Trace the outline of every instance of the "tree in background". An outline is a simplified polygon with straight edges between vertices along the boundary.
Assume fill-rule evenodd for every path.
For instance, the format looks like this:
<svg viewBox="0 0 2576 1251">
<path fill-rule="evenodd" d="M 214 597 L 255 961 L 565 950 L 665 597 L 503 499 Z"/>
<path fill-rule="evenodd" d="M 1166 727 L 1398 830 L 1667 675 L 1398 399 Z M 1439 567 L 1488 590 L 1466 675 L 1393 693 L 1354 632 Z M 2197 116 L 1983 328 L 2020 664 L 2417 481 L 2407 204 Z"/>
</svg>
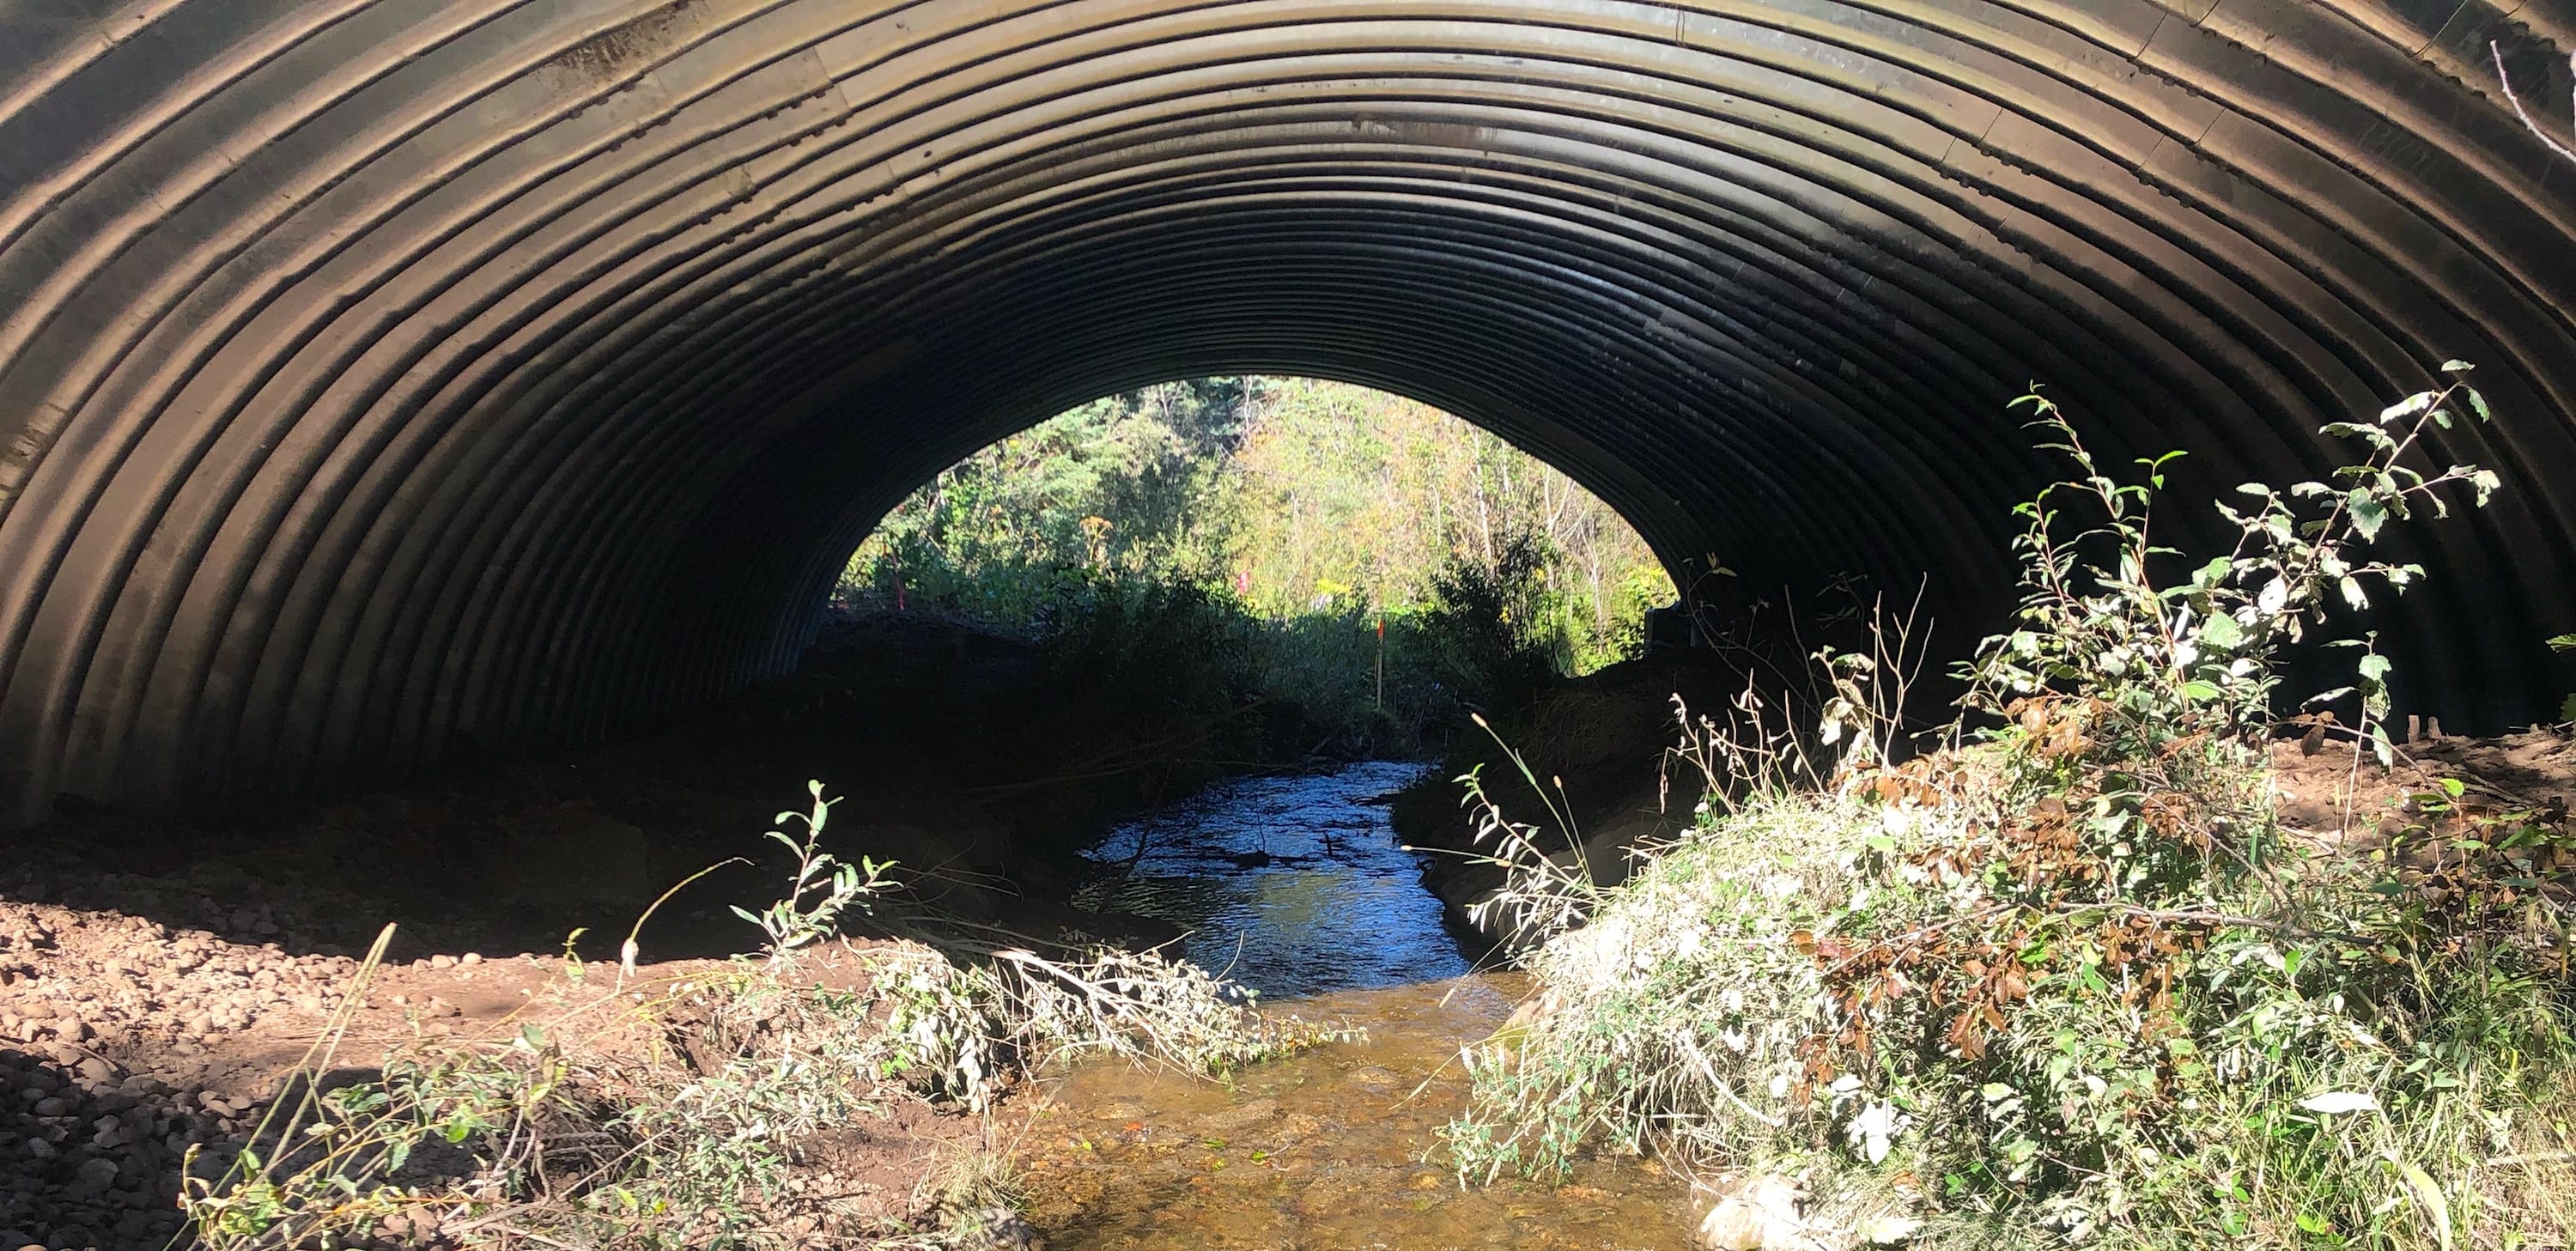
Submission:
<svg viewBox="0 0 2576 1251">
<path fill-rule="evenodd" d="M 898 583 L 918 602 L 1007 619 L 1025 616 L 1070 569 L 1226 586 L 1258 614 L 1278 619 L 1356 607 L 1403 616 L 1439 605 L 1441 581 L 1534 579 L 1537 587 L 1516 592 L 1526 634 L 1549 639 L 1565 669 L 1587 672 L 1634 650 L 1645 608 L 1672 600 L 1675 591 L 1649 548 L 1613 510 L 1566 477 L 1487 432 L 1430 406 L 1363 387 L 1314 379 L 1217 378 L 1162 385 L 1094 401 L 992 445 L 945 471 L 890 513 L 853 558 L 845 584 L 851 592 L 889 599 Z"/>
<path fill-rule="evenodd" d="M 1240 685 L 1384 731 L 1410 742 L 1463 708 L 1494 710 L 1526 697 L 1551 675 L 1589 672 L 1639 650 L 1645 611 L 1675 597 L 1659 561 L 1621 517 L 1569 479 L 1493 435 L 1429 406 L 1358 386 L 1310 379 L 1215 378 L 1160 385 L 1091 402 L 994 444 L 943 472 L 892 511 L 851 559 L 841 593 L 855 604 L 936 608 L 1126 651 L 1146 621 L 1166 639 L 1251 666 Z"/>
<path fill-rule="evenodd" d="M 1093 401 L 991 445 L 942 472 L 889 513 L 854 555 L 843 577 L 842 594 L 854 600 L 894 602 L 899 587 L 909 601 L 1003 622 L 1031 621 L 1074 578 L 1126 575 L 1197 584 L 1220 578 L 1234 543 L 1226 510 L 1207 506 L 1225 495 L 1219 480 L 1233 445 L 1245 388 L 1241 380 L 1214 379 L 1161 386 Z"/>
<path fill-rule="evenodd" d="M 1239 518 L 1238 585 L 1260 610 L 1277 617 L 1354 603 L 1402 615 L 1443 604 L 1442 587 L 1484 586 L 1514 603 L 1518 636 L 1551 649 L 1560 670 L 1585 673 L 1633 653 L 1640 642 L 1644 611 L 1674 599 L 1674 587 L 1647 545 L 1612 509 L 1562 474 L 1492 434 L 1428 405 L 1349 384 L 1307 379 L 1258 379 L 1231 472 L 1239 476 L 1234 507 Z"/>
</svg>

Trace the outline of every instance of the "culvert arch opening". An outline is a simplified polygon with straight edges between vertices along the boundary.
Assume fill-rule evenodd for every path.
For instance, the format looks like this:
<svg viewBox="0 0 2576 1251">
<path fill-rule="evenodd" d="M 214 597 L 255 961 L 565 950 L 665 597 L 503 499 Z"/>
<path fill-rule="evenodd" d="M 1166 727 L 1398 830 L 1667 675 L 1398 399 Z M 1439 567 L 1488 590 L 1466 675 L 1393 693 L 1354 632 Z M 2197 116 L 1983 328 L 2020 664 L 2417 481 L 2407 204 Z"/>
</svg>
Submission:
<svg viewBox="0 0 2576 1251">
<path fill-rule="evenodd" d="M 2414 701 L 2460 727 L 2530 720 L 2576 679 L 2542 642 L 2574 627 L 2576 203 L 2568 170 L 2505 106 L 2489 42 L 2545 125 L 2563 127 L 2570 17 L 2555 5 L 2406 7 L 2347 0 L 2249 6 L 2114 0 L 1900 12 L 1860 5 L 1053 2 L 971 6 L 795 0 L 230 6 L 174 0 L 17 22 L 0 73 L 0 796 L 22 822 L 66 793 L 160 806 L 227 791 L 336 785 L 482 743 L 597 737 L 791 665 L 850 546 L 908 485 L 1003 431 L 1094 394 L 1225 370 L 1320 374 L 1380 385 L 1474 416 L 1595 486 L 1663 553 L 1723 552 L 1751 577 L 1791 584 L 1844 570 L 1944 588 L 1943 621 L 1989 621 L 2010 587 L 2008 504 L 2044 471 L 2004 404 L 2042 380 L 2114 458 L 2184 447 L 2197 486 L 2310 476 L 2333 459 L 2313 429 L 2417 388 L 2441 359 L 2469 358 L 2504 418 L 2441 449 L 2504 475 L 2498 506 L 2422 541 L 2439 586 L 2384 621 Z"/>
</svg>

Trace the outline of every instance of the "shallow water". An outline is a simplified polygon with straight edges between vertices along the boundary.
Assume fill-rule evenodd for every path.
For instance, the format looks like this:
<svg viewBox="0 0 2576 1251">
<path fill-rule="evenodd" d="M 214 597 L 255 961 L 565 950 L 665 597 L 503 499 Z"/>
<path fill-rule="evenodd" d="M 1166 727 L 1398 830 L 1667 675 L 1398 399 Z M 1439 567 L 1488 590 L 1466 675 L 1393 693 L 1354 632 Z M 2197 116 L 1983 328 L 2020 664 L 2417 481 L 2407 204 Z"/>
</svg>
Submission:
<svg viewBox="0 0 2576 1251">
<path fill-rule="evenodd" d="M 1365 1027 L 1368 1037 L 1248 1070 L 1226 1084 L 1117 1063 L 1089 1063 L 1055 1079 L 1019 1142 L 1032 1219 L 1053 1251 L 1227 1248 L 1321 1249 L 1580 1248 L 1604 1251 L 1683 1251 L 1693 1216 L 1685 1185 L 1649 1161 L 1593 1160 L 1567 1180 L 1462 1188 L 1438 1151 L 1437 1131 L 1463 1104 L 1466 1082 L 1456 1054 L 1504 1021 L 1521 987 L 1512 975 L 1470 975 L 1411 854 L 1400 849 L 1375 798 L 1414 779 L 1415 766 L 1374 763 L 1319 777 L 1235 782 L 1113 835 L 1093 857 L 1128 870 L 1092 886 L 1086 899 L 1196 926 L 1187 954 L 1263 991 L 1276 1008 Z"/>
<path fill-rule="evenodd" d="M 1186 958 L 1271 998 L 1458 978 L 1470 969 L 1442 921 L 1440 903 L 1421 886 L 1418 853 L 1404 851 L 1393 833 L 1382 798 L 1414 782 L 1424 771 L 1420 765 L 1369 761 L 1328 774 L 1231 780 L 1116 831 L 1084 854 L 1105 871 L 1075 894 L 1078 906 L 1165 919 L 1191 931 L 1180 947 Z"/>
</svg>

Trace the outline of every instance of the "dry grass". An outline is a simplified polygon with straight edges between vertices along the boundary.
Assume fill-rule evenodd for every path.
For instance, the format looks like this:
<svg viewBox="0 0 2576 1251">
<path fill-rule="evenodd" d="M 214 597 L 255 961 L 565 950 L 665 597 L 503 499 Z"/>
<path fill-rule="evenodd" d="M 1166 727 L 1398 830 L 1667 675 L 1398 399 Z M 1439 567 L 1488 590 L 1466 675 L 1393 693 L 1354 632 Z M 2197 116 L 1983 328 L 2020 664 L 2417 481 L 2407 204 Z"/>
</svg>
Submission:
<svg viewBox="0 0 2576 1251">
<path fill-rule="evenodd" d="M 2429 429 L 2487 411 L 2454 362 L 2444 386 L 2327 432 L 2359 439 L 2370 455 L 2330 485 L 2249 486 L 2235 551 L 2194 566 L 2149 542 L 2149 511 L 2166 457 L 2129 485 L 2110 477 L 2043 398 L 2026 400 L 2077 476 L 2024 508 L 2025 597 L 2015 629 L 1987 640 L 1965 672 L 1981 741 L 1891 765 L 1904 646 L 1822 660 L 1823 726 L 1745 697 L 1725 724 L 1686 721 L 1682 755 L 1708 773 L 1697 827 L 1615 891 L 1574 884 L 1537 853 L 1537 831 L 1488 812 L 1501 856 L 1523 860 L 1495 914 L 1522 919 L 1539 1006 L 1471 1056 L 1476 1096 L 1448 1139 L 1467 1175 L 1561 1171 L 1577 1152 L 1605 1145 L 1667 1152 L 1688 1168 L 1791 1178 L 1806 1200 L 1767 1246 L 1841 1247 L 1899 1237 L 1921 1247 L 2538 1249 L 2575 1247 L 2576 993 L 2568 918 L 2576 899 L 2576 828 L 2562 806 L 2480 805 L 2457 778 L 2406 800 L 2395 833 L 2364 855 L 2287 838 L 2267 771 L 2282 647 L 2325 624 L 2327 599 L 2360 608 L 2374 585 L 2402 591 L 2423 571 L 2369 560 L 2366 549 L 2389 519 L 2441 512 L 2446 489 L 2485 501 L 2495 475 L 2461 464 L 2433 475 L 2391 469 Z M 2355 640 L 2354 719 L 2300 723 L 2343 730 L 2355 771 L 2389 763 L 2387 657 Z"/>
<path fill-rule="evenodd" d="M 1029 1071 L 1082 1054 L 1106 1053 L 1215 1075 L 1345 1034 L 1258 1011 L 1230 984 L 1163 954 L 1086 947 L 1052 959 L 1025 948 L 827 943 L 843 912 L 882 890 L 882 865 L 841 866 L 815 847 L 830 807 L 816 783 L 812 814 L 780 814 L 807 823 L 807 838 L 772 834 L 801 856 L 786 900 L 750 918 L 772 939 L 765 953 L 662 978 L 636 978 L 631 953 L 614 971 L 566 956 L 560 993 L 476 1039 L 422 1038 L 383 1057 L 370 1077 L 345 1081 L 348 1028 L 393 931 L 387 926 L 335 1015 L 247 1147 L 225 1158 L 192 1158 L 183 1202 L 197 1239 L 213 1251 L 391 1243 L 602 1248 L 758 1248 L 815 1245 L 912 1249 L 1024 1243 L 1012 1182 L 1000 1153 L 966 1147 L 890 1197 L 883 1186 L 822 1185 L 798 1165 L 822 1142 L 853 1125 L 927 1116 L 931 1100 L 980 1119 L 980 1138 L 992 1140 L 994 1104 Z"/>
</svg>

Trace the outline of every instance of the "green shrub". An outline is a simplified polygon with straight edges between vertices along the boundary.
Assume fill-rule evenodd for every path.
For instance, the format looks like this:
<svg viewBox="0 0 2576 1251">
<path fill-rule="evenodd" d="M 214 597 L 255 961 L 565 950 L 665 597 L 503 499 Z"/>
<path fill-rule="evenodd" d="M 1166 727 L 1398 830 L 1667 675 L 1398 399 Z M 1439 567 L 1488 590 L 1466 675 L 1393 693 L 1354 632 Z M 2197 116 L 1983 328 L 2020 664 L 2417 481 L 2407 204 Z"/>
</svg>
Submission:
<svg viewBox="0 0 2576 1251">
<path fill-rule="evenodd" d="M 1539 691 L 1554 677 L 1571 670 L 1570 643 L 1557 602 L 1546 582 L 1551 556 L 1545 539 L 1532 532 L 1513 535 L 1490 564 L 1455 556 L 1444 564 L 1434 580 L 1433 604 L 1424 620 L 1426 636 L 1434 641 L 1433 665 L 1436 678 L 1456 691 L 1470 706 L 1496 712 L 1517 712 L 1534 704 Z"/>
<path fill-rule="evenodd" d="M 2329 431 L 2363 439 L 2372 454 L 2328 484 L 2250 488 L 2235 552 L 2194 566 L 2148 541 L 2161 460 L 2135 485 L 2111 480 L 2044 399 L 2030 401 L 2078 476 L 2024 508 L 2025 598 L 2014 630 L 1988 641 L 1967 670 L 1969 709 L 1997 722 L 1973 744 L 1886 765 L 1883 707 L 1838 699 L 1821 734 L 1746 695 L 1724 724 L 1684 716 L 1684 754 L 1710 773 L 1700 823 L 1615 891 L 1570 894 L 1565 916 L 1587 920 L 1526 953 L 1540 993 L 1521 1021 L 1472 1053 L 1476 1096 L 1447 1136 L 1469 1176 L 1561 1170 L 1576 1151 L 1608 1145 L 1671 1151 L 1697 1166 L 1786 1173 L 1805 1184 L 1810 1230 L 1849 1240 L 1859 1231 L 1936 1246 L 2355 1247 L 2569 1246 L 2570 1092 L 2576 1061 L 2565 908 L 2576 893 L 2576 837 L 2560 814 L 2475 809 L 2456 785 L 2416 800 L 2417 823 L 2391 842 L 2296 835 L 2274 819 L 2266 772 L 2281 649 L 2317 624 L 2329 597 L 2361 608 L 2374 585 L 2403 589 L 2421 573 L 2362 555 L 2386 519 L 2440 506 L 2453 483 L 2484 497 L 2494 479 L 2470 466 L 2422 475 L 2400 464 L 2428 427 L 2486 414 L 2483 401 L 2458 382 Z M 2354 767 L 2387 753 L 2385 663 L 2365 642 L 2355 669 Z M 1516 889 L 1546 890 L 1545 873 L 1523 873 Z M 1505 851 L 1542 841 L 1524 825 Z M 1873 750 L 1824 756 L 1835 739 Z"/>
</svg>

